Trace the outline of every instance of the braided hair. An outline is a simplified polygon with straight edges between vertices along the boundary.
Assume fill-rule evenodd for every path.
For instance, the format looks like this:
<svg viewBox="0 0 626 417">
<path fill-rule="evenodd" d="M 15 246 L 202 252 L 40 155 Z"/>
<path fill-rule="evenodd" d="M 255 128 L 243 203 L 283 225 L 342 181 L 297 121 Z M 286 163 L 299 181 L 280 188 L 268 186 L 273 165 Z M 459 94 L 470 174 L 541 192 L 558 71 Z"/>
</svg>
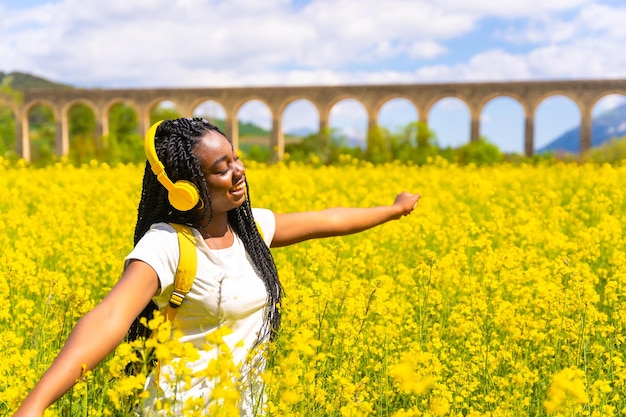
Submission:
<svg viewBox="0 0 626 417">
<path fill-rule="evenodd" d="M 170 222 L 188 225 L 200 229 L 199 218 L 209 216 L 209 224 L 213 217 L 213 209 L 207 183 L 198 160 L 193 152 L 195 147 L 208 132 L 215 131 L 226 137 L 217 126 L 201 118 L 181 118 L 162 122 L 158 127 L 155 134 L 155 146 L 158 158 L 162 162 L 169 177 L 173 182 L 184 179 L 193 183 L 200 192 L 199 206 L 203 206 L 204 216 L 199 216 L 192 210 L 184 212 L 176 209 L 169 203 L 167 190 L 160 184 L 147 162 L 144 173 L 142 190 L 134 236 L 135 246 L 154 223 L 163 222 Z M 230 227 L 241 239 L 254 267 L 264 283 L 267 292 L 268 302 L 264 323 L 258 338 L 259 342 L 275 335 L 280 326 L 279 304 L 283 293 L 274 261 L 268 246 L 264 242 L 256 225 L 248 197 L 240 207 L 230 210 L 227 214 Z M 131 327 L 130 339 L 145 335 L 144 328 L 136 335 L 131 333 L 139 331 Z M 146 317 L 151 307 L 149 304 L 139 317 Z"/>
</svg>

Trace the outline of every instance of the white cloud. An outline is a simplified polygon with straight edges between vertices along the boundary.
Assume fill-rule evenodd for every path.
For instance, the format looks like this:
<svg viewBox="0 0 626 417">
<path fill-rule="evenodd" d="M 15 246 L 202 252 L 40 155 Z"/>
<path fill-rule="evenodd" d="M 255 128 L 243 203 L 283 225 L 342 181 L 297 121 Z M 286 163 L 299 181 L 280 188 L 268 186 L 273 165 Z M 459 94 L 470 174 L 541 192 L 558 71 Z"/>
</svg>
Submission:
<svg viewBox="0 0 626 417">
<path fill-rule="evenodd" d="M 227 70 L 240 75 L 251 72 L 276 71 L 275 67 L 325 68 L 372 62 L 402 56 L 413 59 L 430 58 L 443 52 L 445 48 L 431 38 L 448 38 L 459 35 L 472 28 L 473 18 L 440 11 L 426 2 L 388 1 L 382 9 L 380 2 L 345 0 L 338 2 L 314 1 L 301 10 L 291 8 L 288 1 L 256 2 L 245 1 L 229 2 L 192 0 L 175 2 L 155 1 L 125 1 L 66 0 L 14 13 L 1 24 L 0 35 L 4 40 L 2 49 L 12 69 L 31 71 L 58 79 L 87 84 L 100 83 L 113 85 L 134 82 L 140 85 L 156 85 L 161 80 L 171 80 L 172 75 L 183 78 L 178 84 L 190 84 L 184 79 L 199 66 L 211 73 Z"/>
<path fill-rule="evenodd" d="M 528 63 L 523 55 L 516 55 L 497 49 L 484 52 L 476 55 L 467 62 L 451 66 L 441 65 L 424 66 L 416 72 L 416 78 L 426 80 L 449 81 L 486 81 L 490 80 L 494 81 L 521 80 L 531 78 L 532 74 Z"/>
<path fill-rule="evenodd" d="M 578 28 L 575 23 L 562 21 L 558 19 L 545 17 L 528 22 L 524 27 L 517 27 L 511 26 L 505 29 L 502 34 L 497 34 L 503 39 L 514 44 L 537 43 L 553 43 L 564 42 L 573 39 L 578 32 Z"/>
<path fill-rule="evenodd" d="M 623 4 L 621 8 L 604 5 L 595 4 L 583 9 L 580 14 L 580 21 L 586 28 L 602 33 L 606 36 L 613 39 L 624 39 L 626 36 L 626 26 L 624 23 L 626 20 L 626 9 Z"/>
<path fill-rule="evenodd" d="M 626 27 L 623 23 L 626 19 L 626 7 L 612 7 L 595 3 L 586 4 L 574 13 L 569 15 L 551 14 L 544 14 L 519 22 L 513 23 L 496 35 L 505 40 L 517 44 L 531 43 L 538 44 L 561 44 L 578 41 L 591 37 L 597 37 L 607 40 L 623 40 L 626 36 Z"/>
<path fill-rule="evenodd" d="M 408 56 L 414 58 L 427 58 L 425 59 L 433 58 L 442 54 L 446 52 L 447 48 L 440 43 L 427 40 L 422 41 L 418 41 L 414 42 L 409 46 L 408 51 Z"/>
<path fill-rule="evenodd" d="M 603 112 L 609 111 L 618 107 L 626 103 L 626 98 L 624 95 L 616 94 L 613 94 L 606 96 L 599 100 L 595 105 L 593 110 L 594 114 L 599 114 Z"/>
<path fill-rule="evenodd" d="M 486 0 L 315 0 L 296 9 L 289 0 L 252 1 L 192 0 L 106 0 L 60 0 L 44 5 L 0 14 L 0 71 L 22 70 L 63 82 L 90 87 L 289 85 L 392 83 L 436 81 L 509 80 L 540 78 L 624 77 L 626 65 L 622 46 L 626 40 L 626 7 L 588 0 L 519 0 L 513 3 Z M 495 30 L 499 44 L 482 47 L 479 40 L 475 40 L 469 52 L 454 44 L 479 30 L 481 20 L 503 18 Z M 506 49 L 508 42 L 526 45 L 526 49 Z"/>
<path fill-rule="evenodd" d="M 527 58 L 535 74 L 543 75 L 550 78 L 563 78 L 565 73 L 567 78 L 610 78 L 623 77 L 626 66 L 626 57 L 623 53 L 623 43 L 606 41 L 596 38 L 591 38 L 561 46 L 550 46 L 538 48 L 529 54 Z"/>
<path fill-rule="evenodd" d="M 490 16 L 510 18 L 543 16 L 547 13 L 557 12 L 570 10 L 593 2 L 594 0 L 519 0 L 512 2 L 504 1 L 482 0 L 439 0 L 438 5 L 446 10 L 454 10 L 471 13 L 482 17 L 486 16 Z"/>
</svg>

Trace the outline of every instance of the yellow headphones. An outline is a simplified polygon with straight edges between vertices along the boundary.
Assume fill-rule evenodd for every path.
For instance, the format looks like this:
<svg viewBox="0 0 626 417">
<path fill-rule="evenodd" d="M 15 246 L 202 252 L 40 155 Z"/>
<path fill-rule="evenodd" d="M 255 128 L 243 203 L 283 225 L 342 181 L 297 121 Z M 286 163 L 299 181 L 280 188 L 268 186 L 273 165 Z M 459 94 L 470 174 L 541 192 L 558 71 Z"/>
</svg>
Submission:
<svg viewBox="0 0 626 417">
<path fill-rule="evenodd" d="M 171 205 L 176 209 L 180 211 L 188 211 L 194 208 L 200 200 L 198 189 L 194 184 L 186 180 L 180 180 L 173 183 L 166 174 L 164 166 L 158 158 L 155 146 L 155 136 L 157 128 L 164 121 L 162 120 L 152 125 L 146 133 L 144 145 L 146 154 L 152 170 L 157 177 L 157 179 L 168 191 L 168 199 Z"/>
</svg>

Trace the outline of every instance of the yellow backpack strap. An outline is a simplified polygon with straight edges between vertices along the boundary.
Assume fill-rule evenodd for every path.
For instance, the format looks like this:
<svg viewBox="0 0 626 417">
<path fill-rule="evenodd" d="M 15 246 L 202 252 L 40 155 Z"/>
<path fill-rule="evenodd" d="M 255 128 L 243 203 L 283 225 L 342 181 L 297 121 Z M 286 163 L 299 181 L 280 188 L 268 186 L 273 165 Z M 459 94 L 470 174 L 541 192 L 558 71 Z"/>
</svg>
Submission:
<svg viewBox="0 0 626 417">
<path fill-rule="evenodd" d="M 165 314 L 167 320 L 172 321 L 190 289 L 194 281 L 197 269 L 197 256 L 195 240 L 192 230 L 187 226 L 171 223 L 169 224 L 176 230 L 178 239 L 180 256 L 174 280 L 174 288 L 167 307 Z"/>
</svg>

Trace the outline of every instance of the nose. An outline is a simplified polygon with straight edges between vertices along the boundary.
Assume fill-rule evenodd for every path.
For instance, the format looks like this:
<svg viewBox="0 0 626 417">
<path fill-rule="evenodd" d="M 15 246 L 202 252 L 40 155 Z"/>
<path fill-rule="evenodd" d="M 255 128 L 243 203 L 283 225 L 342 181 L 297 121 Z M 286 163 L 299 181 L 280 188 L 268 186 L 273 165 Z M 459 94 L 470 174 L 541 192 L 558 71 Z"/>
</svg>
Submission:
<svg viewBox="0 0 626 417">
<path fill-rule="evenodd" d="M 233 171 L 237 177 L 241 177 L 245 172 L 245 168 L 243 162 L 239 159 L 238 159 L 234 161 Z"/>
</svg>

